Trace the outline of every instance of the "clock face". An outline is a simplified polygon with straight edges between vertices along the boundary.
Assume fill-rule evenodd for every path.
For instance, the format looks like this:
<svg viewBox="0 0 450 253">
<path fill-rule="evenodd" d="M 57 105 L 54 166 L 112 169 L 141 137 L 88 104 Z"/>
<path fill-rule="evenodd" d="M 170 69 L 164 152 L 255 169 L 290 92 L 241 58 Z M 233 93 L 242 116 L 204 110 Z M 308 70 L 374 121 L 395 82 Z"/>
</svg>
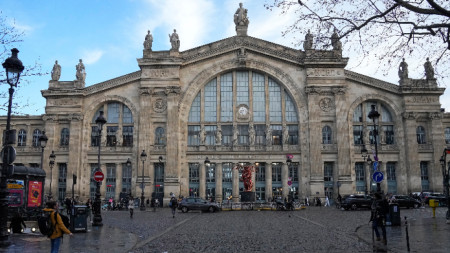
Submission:
<svg viewBox="0 0 450 253">
<path fill-rule="evenodd" d="M 240 107 L 238 111 L 240 115 L 247 115 L 248 113 L 248 109 L 247 108 L 242 106 L 243 107 Z"/>
</svg>

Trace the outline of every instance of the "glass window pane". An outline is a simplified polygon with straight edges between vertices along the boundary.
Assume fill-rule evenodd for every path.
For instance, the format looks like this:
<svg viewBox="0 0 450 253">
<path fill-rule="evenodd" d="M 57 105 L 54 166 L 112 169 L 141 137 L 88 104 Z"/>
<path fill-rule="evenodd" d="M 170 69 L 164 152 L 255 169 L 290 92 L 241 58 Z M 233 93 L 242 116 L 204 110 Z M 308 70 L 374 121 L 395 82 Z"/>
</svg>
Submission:
<svg viewBox="0 0 450 253">
<path fill-rule="evenodd" d="M 298 122 L 296 109 L 292 100 L 290 96 L 286 91 L 285 94 L 285 117 L 287 122 Z"/>
<path fill-rule="evenodd" d="M 191 106 L 190 113 L 189 112 L 189 117 L 188 121 L 191 122 L 200 122 L 200 101 L 200 92 L 199 92 L 193 102 Z"/>
<path fill-rule="evenodd" d="M 67 128 L 63 128 L 61 132 L 60 146 L 68 146 L 69 144 L 69 129 Z"/>
<path fill-rule="evenodd" d="M 446 144 L 450 144 L 450 127 L 446 127 L 448 128 L 445 128 L 445 142 Z"/>
<path fill-rule="evenodd" d="M 363 144 L 363 126 L 359 125 L 355 125 L 357 126 L 353 126 L 353 130 L 354 144 L 360 145 Z"/>
<path fill-rule="evenodd" d="M 256 73 L 253 73 L 252 76 L 253 98 L 253 116 L 254 122 L 265 122 L 265 105 L 266 107 L 265 98 L 265 83 L 264 76 L 260 74 Z"/>
<path fill-rule="evenodd" d="M 279 85 L 273 80 L 269 78 L 269 109 L 270 121 L 273 122 L 281 122 L 282 120 L 281 99 L 281 89 Z"/>
<path fill-rule="evenodd" d="M 205 96 L 205 121 L 212 122 L 216 122 L 217 120 L 217 83 L 216 79 L 214 79 L 208 83 L 205 87 L 205 92 L 204 90 Z"/>
<path fill-rule="evenodd" d="M 223 125 L 222 128 L 222 145 L 229 146 L 227 145 L 231 145 L 232 141 L 233 127 L 232 125 Z"/>
<path fill-rule="evenodd" d="M 118 103 L 109 103 L 107 106 L 108 109 L 107 114 L 107 119 L 108 123 L 119 123 L 119 108 L 120 104 Z"/>
<path fill-rule="evenodd" d="M 165 132 L 164 128 L 160 127 L 158 127 L 157 129 L 156 127 L 155 134 L 155 145 L 165 145 Z"/>
<path fill-rule="evenodd" d="M 215 145 L 215 138 L 217 126 L 205 126 L 206 136 L 205 141 L 205 145 Z"/>
<path fill-rule="evenodd" d="M 200 144 L 199 134 L 200 130 L 200 126 L 196 125 L 192 126 L 188 126 L 188 146 L 199 146 Z"/>
<path fill-rule="evenodd" d="M 22 130 L 19 130 L 18 135 L 18 141 L 17 145 L 20 146 L 26 146 L 26 140 L 27 135 L 25 130 L 24 129 L 20 129 Z"/>
<path fill-rule="evenodd" d="M 355 109 L 353 116 L 353 122 L 363 122 L 362 111 L 362 104 L 358 105 Z"/>
<path fill-rule="evenodd" d="M 393 122 L 392 117 L 388 109 L 383 105 L 381 105 L 381 121 L 384 122 Z"/>
<path fill-rule="evenodd" d="M 248 145 L 249 143 L 249 126 L 247 125 L 238 125 L 238 144 L 243 145 Z"/>
<path fill-rule="evenodd" d="M 222 181 L 225 182 L 232 182 L 232 167 L 231 163 L 223 163 L 222 166 Z"/>
<path fill-rule="evenodd" d="M 289 135 L 288 144 L 291 145 L 297 145 L 298 143 L 298 137 L 299 139 L 298 132 L 298 125 L 288 125 L 288 131 Z"/>
<path fill-rule="evenodd" d="M 123 127 L 123 133 L 122 131 L 123 139 L 123 146 L 125 146 L 129 147 L 133 146 L 133 126 L 127 126 Z"/>
<path fill-rule="evenodd" d="M 265 145 L 266 141 L 265 133 L 266 131 L 266 125 L 260 124 L 256 125 L 254 125 L 255 131 L 255 145 Z"/>
<path fill-rule="evenodd" d="M 228 73 L 223 75 L 220 77 L 221 84 L 220 89 L 221 87 L 221 121 L 224 122 L 231 122 L 233 119 L 233 92 L 232 77 L 232 73 Z"/>
<path fill-rule="evenodd" d="M 107 141 L 106 145 L 109 146 L 116 146 L 117 142 L 116 134 L 117 134 L 118 127 L 116 126 L 108 126 L 107 129 Z"/>
<path fill-rule="evenodd" d="M 39 129 L 35 129 L 33 132 L 33 138 L 32 143 L 33 147 L 38 147 L 40 146 L 39 139 L 42 134 L 40 130 Z"/>
<path fill-rule="evenodd" d="M 133 119 L 131 111 L 127 106 L 123 105 L 122 104 L 123 108 L 123 123 L 133 123 Z"/>
<path fill-rule="evenodd" d="M 272 144 L 275 145 L 282 145 L 282 125 L 271 125 L 272 133 Z"/>
<path fill-rule="evenodd" d="M 236 71 L 237 87 L 237 105 L 245 104 L 245 105 L 249 106 L 249 88 L 248 75 L 249 75 L 248 71 L 242 72 L 244 71 L 238 71 L 237 73 Z"/>
</svg>

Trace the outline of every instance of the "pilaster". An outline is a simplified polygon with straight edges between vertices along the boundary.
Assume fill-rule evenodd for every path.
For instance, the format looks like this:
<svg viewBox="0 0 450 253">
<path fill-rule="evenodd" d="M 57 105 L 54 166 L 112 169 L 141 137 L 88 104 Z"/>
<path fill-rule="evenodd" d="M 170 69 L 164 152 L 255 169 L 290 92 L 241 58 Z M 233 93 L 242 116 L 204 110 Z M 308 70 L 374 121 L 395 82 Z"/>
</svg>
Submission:
<svg viewBox="0 0 450 253">
<path fill-rule="evenodd" d="M 221 203 L 223 199 L 222 186 L 222 182 L 223 178 L 222 173 L 222 163 L 216 163 L 215 182 L 216 180 L 216 197 L 215 195 L 216 202 Z"/>
<path fill-rule="evenodd" d="M 199 194 L 200 198 L 206 199 L 206 167 L 204 163 L 200 163 L 199 166 Z M 234 197 L 234 192 L 233 194 L 233 199 Z"/>
<path fill-rule="evenodd" d="M 285 199 L 288 195 L 289 191 L 289 187 L 287 183 L 288 179 L 288 167 L 286 163 L 283 163 L 282 166 L 281 174 L 282 186 L 283 191 L 282 194 L 283 199 Z"/>
<path fill-rule="evenodd" d="M 267 202 L 272 201 L 272 194 L 273 196 L 272 187 L 272 164 L 269 162 L 265 164 L 265 194 L 266 200 Z"/>
<path fill-rule="evenodd" d="M 236 169 L 232 169 L 232 197 L 233 195 L 232 201 L 235 202 L 235 203 L 240 201 L 239 196 L 239 171 Z"/>
</svg>

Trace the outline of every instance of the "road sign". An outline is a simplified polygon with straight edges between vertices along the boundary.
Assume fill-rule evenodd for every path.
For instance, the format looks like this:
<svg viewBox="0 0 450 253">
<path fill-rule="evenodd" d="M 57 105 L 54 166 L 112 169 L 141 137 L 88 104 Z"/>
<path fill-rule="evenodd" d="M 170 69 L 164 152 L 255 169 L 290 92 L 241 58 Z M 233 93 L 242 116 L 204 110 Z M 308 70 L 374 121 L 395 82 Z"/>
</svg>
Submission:
<svg viewBox="0 0 450 253">
<path fill-rule="evenodd" d="M 378 162 L 376 160 L 373 164 L 373 170 L 376 171 L 378 166 Z"/>
<path fill-rule="evenodd" d="M 383 181 L 384 176 L 382 172 L 378 171 L 374 173 L 372 179 L 373 177 L 374 182 L 379 183 L 382 181 Z"/>
<path fill-rule="evenodd" d="M 2 158 L 3 163 L 7 164 L 11 164 L 15 161 L 16 157 L 16 152 L 15 148 L 9 145 L 8 145 L 4 147 L 1 152 Z"/>
<path fill-rule="evenodd" d="M 99 182 L 103 181 L 104 177 L 104 174 L 100 171 L 96 171 L 94 174 L 94 180 L 98 182 Z"/>
</svg>

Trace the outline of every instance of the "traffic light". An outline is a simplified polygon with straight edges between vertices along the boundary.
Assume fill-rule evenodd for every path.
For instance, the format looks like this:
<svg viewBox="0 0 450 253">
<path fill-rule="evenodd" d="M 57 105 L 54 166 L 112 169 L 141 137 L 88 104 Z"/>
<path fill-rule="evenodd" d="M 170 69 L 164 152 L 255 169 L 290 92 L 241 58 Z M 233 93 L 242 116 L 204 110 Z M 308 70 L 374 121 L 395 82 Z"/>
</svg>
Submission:
<svg viewBox="0 0 450 253">
<path fill-rule="evenodd" d="M 74 173 L 73 175 L 73 184 L 76 184 L 77 182 L 77 177 Z"/>
</svg>

